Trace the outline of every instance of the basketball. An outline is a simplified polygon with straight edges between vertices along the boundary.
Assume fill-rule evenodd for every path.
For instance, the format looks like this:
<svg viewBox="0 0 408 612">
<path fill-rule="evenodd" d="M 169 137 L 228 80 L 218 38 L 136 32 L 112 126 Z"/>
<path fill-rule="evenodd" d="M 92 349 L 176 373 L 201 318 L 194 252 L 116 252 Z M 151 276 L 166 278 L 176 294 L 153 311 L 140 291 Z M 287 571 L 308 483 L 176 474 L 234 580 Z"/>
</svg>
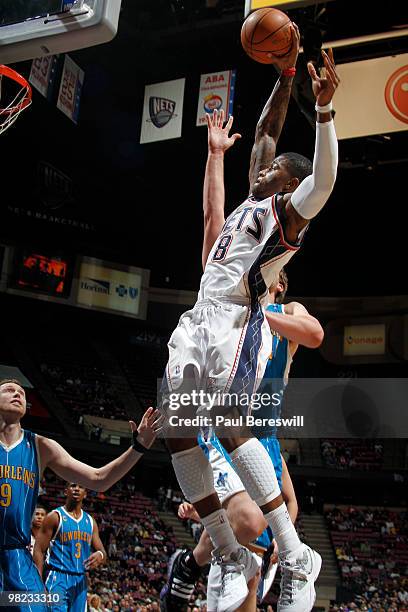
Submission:
<svg viewBox="0 0 408 612">
<path fill-rule="evenodd" d="M 249 15 L 242 25 L 241 34 L 241 43 L 246 53 L 253 59 L 258 62 L 266 64 L 273 64 L 276 57 L 282 58 L 290 52 L 292 47 L 291 21 L 287 15 L 281 11 L 273 8 L 264 8 L 255 11 Z"/>
</svg>

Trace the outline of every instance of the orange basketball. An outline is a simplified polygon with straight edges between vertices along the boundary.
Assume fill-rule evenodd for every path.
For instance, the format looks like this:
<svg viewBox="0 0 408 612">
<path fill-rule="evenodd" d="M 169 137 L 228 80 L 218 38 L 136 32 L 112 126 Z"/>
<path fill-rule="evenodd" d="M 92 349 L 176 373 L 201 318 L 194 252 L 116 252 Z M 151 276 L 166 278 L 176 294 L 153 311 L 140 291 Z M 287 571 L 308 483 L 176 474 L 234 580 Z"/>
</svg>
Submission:
<svg viewBox="0 0 408 612">
<path fill-rule="evenodd" d="M 241 34 L 241 42 L 244 49 L 251 58 L 258 62 L 266 64 L 273 64 L 276 57 L 282 58 L 291 51 L 292 46 L 291 21 L 287 15 L 278 9 L 270 8 L 264 8 L 255 11 L 249 15 L 242 25 Z"/>
</svg>

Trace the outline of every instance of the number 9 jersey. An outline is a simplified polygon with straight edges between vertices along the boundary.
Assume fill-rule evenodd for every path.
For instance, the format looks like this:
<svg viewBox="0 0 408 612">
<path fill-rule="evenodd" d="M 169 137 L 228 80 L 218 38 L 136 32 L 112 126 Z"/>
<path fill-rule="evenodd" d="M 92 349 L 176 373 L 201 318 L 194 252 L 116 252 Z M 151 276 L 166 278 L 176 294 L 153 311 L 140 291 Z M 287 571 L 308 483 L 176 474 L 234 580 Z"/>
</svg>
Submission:
<svg viewBox="0 0 408 612">
<path fill-rule="evenodd" d="M 0 549 L 13 549 L 24 548 L 30 545 L 31 539 L 31 523 L 38 497 L 39 481 L 39 461 L 36 444 L 36 434 L 23 429 L 20 439 L 8 448 L 0 444 L 0 515 L 1 519 L 0 542 Z"/>
<path fill-rule="evenodd" d="M 7 447 L 0 443 L 0 515 L 1 519 L 0 540 L 0 592 L 24 592 L 25 596 L 29 594 L 46 594 L 43 583 L 28 548 L 31 541 L 31 523 L 37 502 L 40 476 L 40 464 L 36 443 L 36 435 L 30 431 L 22 430 L 20 438 L 11 446 Z M 12 609 L 16 612 L 26 610 L 29 605 L 21 600 L 16 599 Z M 35 608 L 36 612 L 46 612 L 47 605 L 36 604 Z"/>
</svg>

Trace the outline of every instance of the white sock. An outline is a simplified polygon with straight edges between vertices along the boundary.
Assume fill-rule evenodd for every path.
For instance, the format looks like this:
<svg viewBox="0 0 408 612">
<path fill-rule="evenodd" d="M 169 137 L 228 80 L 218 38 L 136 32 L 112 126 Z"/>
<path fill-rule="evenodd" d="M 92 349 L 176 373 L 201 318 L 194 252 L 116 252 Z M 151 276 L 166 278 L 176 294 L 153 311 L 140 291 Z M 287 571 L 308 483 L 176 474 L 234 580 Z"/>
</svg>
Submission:
<svg viewBox="0 0 408 612">
<path fill-rule="evenodd" d="M 294 526 L 287 510 L 286 504 L 282 503 L 279 507 L 264 515 L 265 520 L 266 520 L 271 528 L 279 548 L 279 554 L 285 556 L 295 551 L 301 544 Z"/>
<path fill-rule="evenodd" d="M 228 520 L 226 511 L 224 509 L 220 509 L 201 519 L 204 526 L 214 546 L 218 549 L 217 552 L 223 555 L 228 555 L 239 548 L 239 546 Z"/>
<path fill-rule="evenodd" d="M 234 468 L 244 485 L 246 490 L 252 499 L 261 507 L 274 499 L 280 495 L 280 490 L 272 460 L 261 442 L 255 438 L 251 438 L 231 452 L 230 455 Z"/>
</svg>

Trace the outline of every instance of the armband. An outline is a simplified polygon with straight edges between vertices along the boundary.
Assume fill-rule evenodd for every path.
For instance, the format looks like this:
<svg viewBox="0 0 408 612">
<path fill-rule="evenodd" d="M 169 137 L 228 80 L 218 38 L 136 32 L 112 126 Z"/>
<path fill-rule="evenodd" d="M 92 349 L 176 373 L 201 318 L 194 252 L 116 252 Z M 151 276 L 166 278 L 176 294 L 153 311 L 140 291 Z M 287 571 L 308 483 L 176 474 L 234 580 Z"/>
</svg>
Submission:
<svg viewBox="0 0 408 612">
<path fill-rule="evenodd" d="M 138 433 L 136 430 L 132 435 L 132 448 L 137 452 L 143 455 L 146 451 L 150 450 L 144 446 L 139 442 L 137 438 Z"/>
<path fill-rule="evenodd" d="M 319 106 L 316 101 L 315 107 L 315 110 L 320 113 L 328 113 L 332 111 L 332 102 L 330 101 L 329 103 L 323 106 Z"/>
<path fill-rule="evenodd" d="M 291 77 L 295 76 L 296 72 L 296 67 L 292 67 L 282 70 L 282 76 L 286 76 Z"/>
</svg>

